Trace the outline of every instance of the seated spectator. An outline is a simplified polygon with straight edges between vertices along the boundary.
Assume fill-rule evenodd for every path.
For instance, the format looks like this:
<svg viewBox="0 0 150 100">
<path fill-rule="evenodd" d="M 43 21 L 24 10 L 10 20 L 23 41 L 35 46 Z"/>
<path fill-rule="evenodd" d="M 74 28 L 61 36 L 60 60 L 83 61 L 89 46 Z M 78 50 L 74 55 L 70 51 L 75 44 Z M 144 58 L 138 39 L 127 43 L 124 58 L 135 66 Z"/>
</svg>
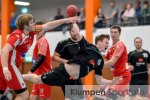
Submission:
<svg viewBox="0 0 150 100">
<path fill-rule="evenodd" d="M 138 24 L 141 24 L 142 21 L 141 16 L 141 1 L 139 0 L 136 1 L 135 14 L 136 19 L 137 17 Z"/>
<path fill-rule="evenodd" d="M 10 26 L 11 32 L 15 30 L 16 28 L 15 22 L 17 17 L 17 16 L 14 11 L 13 13 L 12 11 L 11 15 Z"/>
<path fill-rule="evenodd" d="M 111 1 L 110 4 L 110 15 L 105 18 L 108 20 L 109 20 L 109 26 L 111 26 L 115 24 L 118 24 L 118 20 L 117 22 L 118 18 L 118 10 L 115 6 L 115 2 L 113 1 Z"/>
<path fill-rule="evenodd" d="M 104 27 L 105 19 L 105 17 L 102 11 L 102 8 L 99 8 L 98 11 L 96 18 L 95 16 L 94 25 L 95 28 L 100 28 Z"/>
<path fill-rule="evenodd" d="M 122 16 L 126 10 L 126 5 L 128 4 L 124 3 L 122 7 L 123 7 L 122 12 L 121 10 L 120 16 Z M 122 25 L 124 21 L 122 17 L 121 18 L 120 20 L 121 22 Z"/>
<path fill-rule="evenodd" d="M 135 17 L 141 17 L 141 1 L 139 0 L 136 1 L 135 13 Z"/>
<path fill-rule="evenodd" d="M 126 9 L 127 8 L 122 16 L 123 19 L 125 23 L 130 23 L 128 24 L 132 23 L 133 18 L 135 15 L 135 10 L 132 5 L 132 3 L 127 3 L 126 7 L 127 5 Z"/>
<path fill-rule="evenodd" d="M 54 20 L 63 19 L 64 17 L 63 13 L 62 15 L 61 12 L 61 8 L 57 8 L 57 13 L 55 17 L 54 16 Z"/>
<path fill-rule="evenodd" d="M 144 24 L 149 24 L 150 22 L 150 11 L 149 2 L 148 1 L 144 1 L 143 6 L 144 4 L 144 8 L 142 10 L 141 14 L 144 19 Z"/>
<path fill-rule="evenodd" d="M 80 29 L 84 29 L 85 27 L 85 9 L 84 8 L 80 8 L 80 12 L 78 13 L 79 19 L 79 25 Z"/>
<path fill-rule="evenodd" d="M 55 17 L 54 15 L 54 20 L 63 19 L 64 17 L 64 16 L 61 12 L 61 8 L 57 8 L 57 13 Z M 53 30 L 55 31 L 61 31 L 64 25 L 65 24 L 61 25 L 58 27 Z"/>
</svg>

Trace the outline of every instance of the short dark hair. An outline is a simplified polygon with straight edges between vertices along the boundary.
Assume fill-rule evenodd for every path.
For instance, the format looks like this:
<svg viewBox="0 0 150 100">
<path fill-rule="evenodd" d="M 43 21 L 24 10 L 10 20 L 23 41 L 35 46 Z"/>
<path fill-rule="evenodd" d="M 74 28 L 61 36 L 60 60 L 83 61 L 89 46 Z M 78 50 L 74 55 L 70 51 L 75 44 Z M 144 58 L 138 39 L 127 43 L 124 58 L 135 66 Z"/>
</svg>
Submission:
<svg viewBox="0 0 150 100">
<path fill-rule="evenodd" d="M 141 37 L 137 37 L 134 39 L 134 43 L 136 39 L 140 39 L 142 42 L 142 38 Z"/>
<path fill-rule="evenodd" d="M 142 3 L 148 5 L 149 5 L 149 2 L 147 0 Z"/>
<path fill-rule="evenodd" d="M 113 29 L 118 29 L 118 32 L 121 33 L 121 27 L 117 25 L 113 25 L 110 29 L 110 30 Z"/>
<path fill-rule="evenodd" d="M 109 41 L 110 37 L 108 34 L 102 34 L 97 36 L 96 35 L 95 42 L 96 45 L 99 40 L 102 41 L 105 39 L 103 38 L 107 38 Z"/>
</svg>

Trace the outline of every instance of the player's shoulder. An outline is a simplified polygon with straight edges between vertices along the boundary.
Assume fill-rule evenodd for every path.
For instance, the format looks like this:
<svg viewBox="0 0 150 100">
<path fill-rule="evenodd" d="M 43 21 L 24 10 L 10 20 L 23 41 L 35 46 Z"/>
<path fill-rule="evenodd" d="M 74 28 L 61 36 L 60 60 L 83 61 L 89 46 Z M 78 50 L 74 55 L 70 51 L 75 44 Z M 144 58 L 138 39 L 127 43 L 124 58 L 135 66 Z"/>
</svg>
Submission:
<svg viewBox="0 0 150 100">
<path fill-rule="evenodd" d="M 116 45 L 120 45 L 125 46 L 124 42 L 122 41 L 118 41 L 116 44 Z"/>
<path fill-rule="evenodd" d="M 70 43 L 70 39 L 69 38 L 64 40 L 59 41 L 59 44 L 68 44 L 69 41 Z"/>
<path fill-rule="evenodd" d="M 137 52 L 138 51 L 134 50 L 129 52 L 129 56 L 132 55 L 136 54 Z"/>
<path fill-rule="evenodd" d="M 16 36 L 18 38 L 22 38 L 23 31 L 22 33 L 22 31 L 17 29 L 18 30 L 14 30 L 10 35 L 10 38 L 12 36 Z"/>
<path fill-rule="evenodd" d="M 149 53 L 149 51 L 144 49 L 143 50 L 142 52 Z"/>
<path fill-rule="evenodd" d="M 42 37 L 37 41 L 42 42 L 44 41 L 47 42 L 47 40 L 44 36 Z"/>
</svg>

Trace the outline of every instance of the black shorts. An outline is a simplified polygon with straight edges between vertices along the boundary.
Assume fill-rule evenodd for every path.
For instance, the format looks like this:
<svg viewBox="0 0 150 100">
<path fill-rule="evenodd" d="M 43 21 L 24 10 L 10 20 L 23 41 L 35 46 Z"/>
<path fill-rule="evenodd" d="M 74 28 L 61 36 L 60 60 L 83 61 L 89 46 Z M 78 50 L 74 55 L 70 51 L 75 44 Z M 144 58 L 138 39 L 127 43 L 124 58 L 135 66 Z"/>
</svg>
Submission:
<svg viewBox="0 0 150 100">
<path fill-rule="evenodd" d="M 81 79 L 76 79 L 74 80 L 65 80 L 65 85 L 61 86 L 63 93 L 65 97 L 65 98 L 69 98 L 69 99 L 73 100 L 72 95 L 67 95 L 69 94 L 71 93 L 67 93 L 70 91 L 65 91 L 65 88 L 70 88 L 68 86 L 69 84 L 70 85 L 76 87 L 76 89 L 79 89 L 83 91 L 83 88 Z M 83 95 L 79 96 L 76 96 L 76 98 L 77 98 L 80 99 L 78 98 L 82 99 L 83 97 Z M 66 85 L 67 85 L 67 87 L 65 87 Z M 75 95 L 74 94 L 74 96 L 75 96 Z"/>
<path fill-rule="evenodd" d="M 65 80 L 68 80 L 70 77 L 66 70 L 63 63 L 62 65 L 61 63 L 61 65 L 53 69 L 52 70 L 41 75 L 41 78 L 42 82 L 48 85 L 55 86 L 61 86 L 65 85 Z"/>
<path fill-rule="evenodd" d="M 148 88 L 149 90 L 148 83 L 148 79 L 131 79 L 129 88 L 130 92 L 130 96 L 134 96 L 138 94 L 140 94 L 142 96 L 147 97 L 148 95 Z"/>
</svg>

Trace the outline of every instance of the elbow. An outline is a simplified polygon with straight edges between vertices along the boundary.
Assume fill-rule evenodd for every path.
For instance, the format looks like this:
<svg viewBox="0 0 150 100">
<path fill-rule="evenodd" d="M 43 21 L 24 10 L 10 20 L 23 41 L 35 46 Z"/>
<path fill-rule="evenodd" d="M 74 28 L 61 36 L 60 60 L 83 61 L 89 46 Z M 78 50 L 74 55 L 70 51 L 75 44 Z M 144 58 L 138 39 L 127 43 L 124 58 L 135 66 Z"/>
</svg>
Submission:
<svg viewBox="0 0 150 100">
<path fill-rule="evenodd" d="M 53 56 L 52 59 L 52 61 L 56 61 L 56 56 Z"/>
</svg>

